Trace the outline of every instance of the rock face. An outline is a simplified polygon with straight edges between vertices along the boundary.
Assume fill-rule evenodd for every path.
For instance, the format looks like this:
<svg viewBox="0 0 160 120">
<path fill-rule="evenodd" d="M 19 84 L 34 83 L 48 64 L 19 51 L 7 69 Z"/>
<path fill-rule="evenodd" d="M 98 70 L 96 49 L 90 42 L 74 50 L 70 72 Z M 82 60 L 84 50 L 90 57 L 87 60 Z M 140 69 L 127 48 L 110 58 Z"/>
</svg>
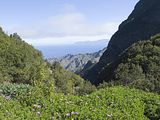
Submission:
<svg viewBox="0 0 160 120">
<path fill-rule="evenodd" d="M 140 0 L 135 7 L 133 11 L 129 16 L 127 20 L 126 20 L 120 24 L 119 29 L 112 37 L 108 45 L 107 49 L 104 53 L 100 59 L 100 61 L 91 69 L 86 73 L 83 77 L 89 80 L 93 83 L 96 84 L 98 83 L 97 78 L 98 75 L 101 70 L 108 64 L 109 64 L 118 58 L 119 55 L 126 49 L 134 43 L 138 42 L 139 41 L 149 39 L 151 35 L 152 36 L 158 33 L 160 33 L 160 0 Z"/>
<path fill-rule="evenodd" d="M 148 39 L 149 37 L 154 35 L 160 32 L 160 0 L 140 0 L 140 1 L 136 6 L 135 8 L 131 14 L 128 18 L 128 19 L 123 22 L 122 23 L 119 27 L 119 29 L 112 37 L 110 41 L 107 49 L 101 58 L 104 62 L 109 63 L 116 59 L 119 54 L 134 43 L 138 41 Z"/>
<path fill-rule="evenodd" d="M 106 49 L 105 47 L 104 49 L 94 53 L 90 53 L 82 54 L 73 55 L 69 54 L 63 57 L 59 58 L 51 58 L 47 60 L 51 63 L 58 62 L 59 62 L 61 66 L 68 70 L 73 72 L 78 73 L 84 68 L 89 61 L 92 63 L 97 63 L 102 55 Z"/>
</svg>

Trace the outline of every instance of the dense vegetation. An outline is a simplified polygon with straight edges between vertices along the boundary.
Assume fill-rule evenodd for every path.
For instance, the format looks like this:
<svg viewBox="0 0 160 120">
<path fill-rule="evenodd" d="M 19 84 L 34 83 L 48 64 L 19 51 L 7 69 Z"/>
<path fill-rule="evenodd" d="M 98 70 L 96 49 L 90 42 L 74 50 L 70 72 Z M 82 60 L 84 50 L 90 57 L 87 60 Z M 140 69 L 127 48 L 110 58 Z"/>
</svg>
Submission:
<svg viewBox="0 0 160 120">
<path fill-rule="evenodd" d="M 109 83 L 100 85 L 98 90 L 88 82 L 84 81 L 81 77 L 63 69 L 58 63 L 50 64 L 43 60 L 41 53 L 26 43 L 16 34 L 8 36 L 0 29 L 0 106 L 0 119 L 5 120 L 28 119 L 62 120 L 84 120 L 88 119 L 95 120 L 111 119 L 120 120 L 160 120 L 160 94 L 159 96 L 160 90 L 160 35 L 153 36 L 150 40 L 136 43 L 123 52 L 118 59 L 105 67 L 100 73 L 98 77 L 100 81 L 106 80 Z M 118 85 L 134 86 L 136 88 L 123 87 L 121 86 L 107 87 L 110 85 Z M 145 92 L 141 90 L 136 90 L 135 88 L 157 92 L 156 93 Z M 92 64 L 88 63 L 88 66 L 92 67 Z"/>
<path fill-rule="evenodd" d="M 59 63 L 56 62 L 51 65 L 49 65 L 50 67 L 51 72 L 52 70 L 52 75 L 51 73 L 52 78 L 54 78 L 55 87 L 55 91 L 63 93 L 67 95 L 68 94 L 79 95 L 83 95 L 88 94 L 96 90 L 95 86 L 93 86 L 90 82 L 86 81 L 79 76 L 73 73 L 62 68 Z"/>
<path fill-rule="evenodd" d="M 17 83 L 33 84 L 35 82 L 39 80 L 45 80 L 48 76 L 47 77 L 48 72 L 45 64 L 46 64 L 42 58 L 42 56 L 40 52 L 36 50 L 31 46 L 21 40 L 21 39 L 16 33 L 12 35 L 9 36 L 7 35 L 0 29 L 0 83 L 6 82 Z"/>
<path fill-rule="evenodd" d="M 125 51 L 122 54 L 117 60 L 104 68 L 104 70 L 100 73 L 99 78 L 100 80 L 111 81 L 116 81 L 113 83 L 124 85 L 131 86 L 145 90 L 152 91 L 160 93 L 160 34 L 153 36 L 150 40 L 144 41 L 139 42 L 135 44 L 130 47 Z"/>
<path fill-rule="evenodd" d="M 5 84 L 0 84 L 0 95 L 5 96 L 3 97 L 8 97 L 10 99 L 16 97 L 18 95 L 26 95 L 32 87 L 30 85 L 26 84 L 17 84 L 7 83 L 3 83 Z"/>
<path fill-rule="evenodd" d="M 105 119 L 132 120 L 147 120 L 149 119 L 156 120 L 160 119 L 160 96 L 158 95 L 143 92 L 138 90 L 119 87 L 108 88 L 102 89 L 96 92 L 86 96 L 81 97 L 75 96 L 66 96 L 59 94 L 55 94 L 51 92 L 47 95 L 40 90 L 36 89 L 31 90 L 26 96 L 18 96 L 15 98 L 10 100 L 4 97 L 0 97 L 0 118 L 3 119 L 13 120 L 14 119 L 35 119 L 62 120 L 66 119 L 71 120 L 71 119 L 76 120 L 82 120 L 89 119 L 96 120 L 101 119 L 99 120 Z"/>
<path fill-rule="evenodd" d="M 0 43 L 1 41 L 0 48 L 0 83 L 3 84 L 11 86 L 12 85 L 6 83 L 27 84 L 34 86 L 38 85 L 43 82 L 46 86 L 47 87 L 51 85 L 49 84 L 54 84 L 55 92 L 61 92 L 65 94 L 77 94 L 81 95 L 85 94 L 90 93 L 94 90 L 95 90 L 95 87 L 90 84 L 91 83 L 85 81 L 77 75 L 75 75 L 75 74 L 65 70 L 57 64 L 50 65 L 45 61 L 44 61 L 41 53 L 35 49 L 30 45 L 26 43 L 15 33 L 14 34 L 9 36 L 4 33 L 1 28 L 0 33 Z"/>
</svg>

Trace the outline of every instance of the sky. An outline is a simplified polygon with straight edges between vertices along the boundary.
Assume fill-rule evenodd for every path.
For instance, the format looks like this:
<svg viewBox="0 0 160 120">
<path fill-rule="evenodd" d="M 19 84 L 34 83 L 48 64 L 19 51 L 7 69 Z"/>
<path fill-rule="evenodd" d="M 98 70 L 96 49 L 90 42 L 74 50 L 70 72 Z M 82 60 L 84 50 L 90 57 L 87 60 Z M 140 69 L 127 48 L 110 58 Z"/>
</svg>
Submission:
<svg viewBox="0 0 160 120">
<path fill-rule="evenodd" d="M 93 41 L 103 39 L 109 39 L 117 30 L 119 25 L 122 21 L 126 19 L 133 9 L 138 0 L 1 0 L 0 15 L 0 25 L 6 33 L 10 34 L 15 32 L 19 34 L 22 38 L 22 39 L 31 44 L 35 46 L 55 45 L 66 44 L 70 44 L 74 43 L 78 41 Z"/>
</svg>

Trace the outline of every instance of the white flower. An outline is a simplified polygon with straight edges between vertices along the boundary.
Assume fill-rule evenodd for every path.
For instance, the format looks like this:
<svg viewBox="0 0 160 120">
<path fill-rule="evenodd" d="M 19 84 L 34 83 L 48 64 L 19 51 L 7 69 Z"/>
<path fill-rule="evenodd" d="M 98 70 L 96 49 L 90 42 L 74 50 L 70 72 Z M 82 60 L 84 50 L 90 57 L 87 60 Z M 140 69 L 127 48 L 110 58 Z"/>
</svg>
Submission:
<svg viewBox="0 0 160 120">
<path fill-rule="evenodd" d="M 67 113 L 66 116 L 69 117 L 72 115 L 69 113 Z"/>
<path fill-rule="evenodd" d="M 38 110 L 37 114 L 40 115 L 41 114 Z"/>
<path fill-rule="evenodd" d="M 41 106 L 36 104 L 34 104 L 33 107 L 36 108 L 41 108 Z"/>
<path fill-rule="evenodd" d="M 6 101 L 7 100 L 11 100 L 11 96 L 5 96 Z"/>
<path fill-rule="evenodd" d="M 72 115 L 78 115 L 80 113 L 76 112 L 71 112 Z"/>
<path fill-rule="evenodd" d="M 113 118 L 112 112 L 111 114 L 107 114 L 107 117 L 111 118 L 112 116 Z"/>
</svg>

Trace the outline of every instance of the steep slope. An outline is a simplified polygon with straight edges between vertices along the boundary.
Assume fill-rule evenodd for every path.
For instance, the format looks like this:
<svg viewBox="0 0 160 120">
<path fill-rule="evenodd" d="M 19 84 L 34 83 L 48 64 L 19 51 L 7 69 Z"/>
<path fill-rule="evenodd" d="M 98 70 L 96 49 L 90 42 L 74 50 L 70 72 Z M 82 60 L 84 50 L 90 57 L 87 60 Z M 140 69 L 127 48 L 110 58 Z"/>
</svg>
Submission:
<svg viewBox="0 0 160 120">
<path fill-rule="evenodd" d="M 88 62 L 89 61 L 95 64 L 96 63 L 97 63 L 102 55 L 106 49 L 105 47 L 104 49 L 94 53 L 90 53 L 82 54 L 73 55 L 69 54 L 63 57 L 59 58 L 51 58 L 47 60 L 51 63 L 58 62 L 59 62 L 62 67 L 70 71 L 77 73 L 79 73 L 84 67 Z"/>
<path fill-rule="evenodd" d="M 31 46 L 23 41 L 21 39 L 16 33 L 12 35 L 9 36 L 4 33 L 2 29 L 0 29 L 0 84 L 4 82 L 18 83 L 22 83 L 33 84 L 35 81 L 40 80 L 38 81 L 45 80 L 48 75 L 48 69 L 47 69 L 44 61 L 40 52 L 36 50 Z"/>
<path fill-rule="evenodd" d="M 55 87 L 55 92 L 61 92 L 65 94 L 74 94 L 79 95 L 86 94 L 91 92 L 96 88 L 87 81 L 84 81 L 81 77 L 71 72 L 65 70 L 57 64 L 56 63 L 51 65 L 46 62 L 43 58 L 41 52 L 40 52 L 35 49 L 30 45 L 26 43 L 15 33 L 14 34 L 9 36 L 7 35 L 0 29 L 0 78 L 0 82 L 1 88 L 4 84 L 7 87 L 3 88 L 7 91 L 8 88 L 10 88 L 8 92 L 9 96 L 10 95 L 16 92 L 14 88 L 16 88 L 16 85 L 23 86 L 23 84 L 28 84 L 32 85 L 36 87 L 40 87 L 40 89 L 45 88 L 45 90 L 54 89 Z M 23 91 L 21 88 L 21 92 Z M 1 96 L 1 91 L 0 94 Z"/>
<path fill-rule="evenodd" d="M 107 49 L 101 58 L 102 62 L 103 60 L 107 63 L 109 63 L 116 59 L 119 54 L 124 50 L 134 43 L 138 41 L 147 39 L 156 34 L 160 32 L 160 16 L 159 18 L 160 12 L 160 1 L 158 0 L 140 0 L 138 4 L 135 7 L 135 8 L 127 20 L 126 20 L 119 26 L 119 30 L 113 35 L 110 41 Z"/>
<path fill-rule="evenodd" d="M 102 82 L 103 81 L 105 80 L 106 82 L 113 81 L 116 83 L 123 85 L 131 86 L 142 89 L 156 92 L 160 93 L 160 34 L 153 36 L 150 40 L 138 42 L 139 43 L 134 44 L 121 54 L 118 59 L 109 65 L 104 68 L 103 71 L 100 72 L 98 80 Z"/>
<path fill-rule="evenodd" d="M 64 69 L 65 68 L 62 68 L 58 62 L 53 63 L 50 67 L 52 72 L 52 78 L 54 79 L 55 87 L 55 91 L 59 93 L 63 93 L 67 95 L 69 94 L 80 95 L 88 94 L 92 92 L 96 89 L 95 86 L 93 86 L 90 82 L 86 81 L 80 77 L 80 76 L 73 73 Z"/>
<path fill-rule="evenodd" d="M 112 62 L 117 59 L 119 54 L 121 53 L 127 48 L 133 44 L 141 40 L 145 40 L 150 38 L 150 36 L 152 36 L 158 33 L 160 33 L 160 16 L 159 18 L 160 12 L 160 1 L 158 0 L 140 0 L 135 7 L 135 8 L 131 14 L 129 15 L 128 19 L 123 22 L 122 23 L 119 27 L 119 29 L 112 37 L 106 50 L 100 59 L 99 63 L 95 65 L 92 69 L 85 73 L 85 74 L 83 77 L 89 80 L 93 83 L 95 84 L 99 83 L 97 80 L 98 73 L 108 64 Z"/>
</svg>

